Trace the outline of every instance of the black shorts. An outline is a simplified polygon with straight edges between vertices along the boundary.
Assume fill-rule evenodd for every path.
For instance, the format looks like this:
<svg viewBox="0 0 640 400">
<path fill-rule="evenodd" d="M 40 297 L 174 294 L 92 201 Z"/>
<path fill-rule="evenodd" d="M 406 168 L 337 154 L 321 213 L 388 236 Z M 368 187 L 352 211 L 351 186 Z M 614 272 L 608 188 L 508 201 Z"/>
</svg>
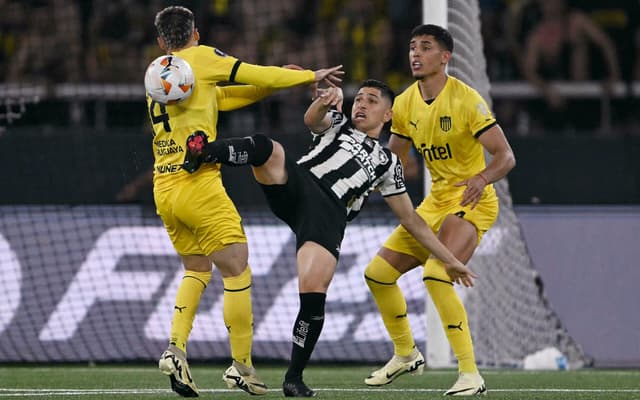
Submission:
<svg viewBox="0 0 640 400">
<path fill-rule="evenodd" d="M 325 189 L 317 178 L 310 172 L 289 158 L 285 156 L 285 167 L 288 173 L 288 182 L 282 185 L 260 185 L 266 197 L 268 204 L 275 215 L 288 224 L 296 236 L 296 245 L 297 251 L 307 241 L 318 243 L 329 251 L 338 259 L 341 243 L 343 239 L 347 220 L 346 207 L 334 196 Z"/>
</svg>

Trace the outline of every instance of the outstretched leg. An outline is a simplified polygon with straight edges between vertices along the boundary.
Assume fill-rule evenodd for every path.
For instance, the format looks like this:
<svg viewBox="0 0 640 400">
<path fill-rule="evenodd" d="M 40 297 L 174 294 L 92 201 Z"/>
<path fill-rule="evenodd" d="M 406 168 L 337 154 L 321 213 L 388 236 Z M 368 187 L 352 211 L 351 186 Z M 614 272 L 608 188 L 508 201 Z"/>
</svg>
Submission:
<svg viewBox="0 0 640 400">
<path fill-rule="evenodd" d="M 217 140 L 209 143 L 206 134 L 202 131 L 196 131 L 187 138 L 186 145 L 187 149 L 183 166 L 184 169 L 191 173 L 196 171 L 200 167 L 202 163 L 220 163 L 231 166 L 239 166 L 248 165 L 259 166 L 265 163 L 269 158 L 273 149 L 273 142 L 266 136 L 262 134 L 239 138 L 230 138 Z"/>
<path fill-rule="evenodd" d="M 285 152 L 282 145 L 262 134 L 256 134 L 249 137 L 221 139 L 208 144 L 206 136 L 203 132 L 199 131 L 191 135 L 187 140 L 187 150 L 183 167 L 188 172 L 193 173 L 204 163 L 219 163 L 234 167 L 250 165 L 252 169 L 257 182 L 264 185 L 284 184 L 287 180 L 287 174 L 285 166 Z"/>
</svg>

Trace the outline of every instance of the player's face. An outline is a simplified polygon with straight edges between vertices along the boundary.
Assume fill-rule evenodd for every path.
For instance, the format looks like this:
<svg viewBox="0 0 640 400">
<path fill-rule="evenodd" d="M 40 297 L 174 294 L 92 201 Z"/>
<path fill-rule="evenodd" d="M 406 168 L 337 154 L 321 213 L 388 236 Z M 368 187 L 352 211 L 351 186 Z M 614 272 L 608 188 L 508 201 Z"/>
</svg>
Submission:
<svg viewBox="0 0 640 400">
<path fill-rule="evenodd" d="M 373 87 L 364 87 L 359 90 L 354 99 L 351 115 L 351 120 L 354 127 L 364 133 L 368 133 L 382 127 L 391 117 L 391 105 L 389 100 L 381 95 L 380 89 Z"/>
<path fill-rule="evenodd" d="M 430 35 L 423 35 L 412 38 L 409 44 L 409 62 L 413 77 L 417 79 L 422 79 L 443 71 L 445 66 L 449 59 L 451 54 L 449 51 L 442 49 L 438 42 Z"/>
</svg>

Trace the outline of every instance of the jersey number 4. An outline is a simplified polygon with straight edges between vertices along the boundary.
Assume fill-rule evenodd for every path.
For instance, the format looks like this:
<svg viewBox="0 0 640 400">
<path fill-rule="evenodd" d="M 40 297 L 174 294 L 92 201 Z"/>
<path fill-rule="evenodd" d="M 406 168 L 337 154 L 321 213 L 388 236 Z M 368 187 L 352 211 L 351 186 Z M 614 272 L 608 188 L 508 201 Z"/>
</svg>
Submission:
<svg viewBox="0 0 640 400">
<path fill-rule="evenodd" d="M 157 101 L 152 100 L 149 106 L 149 112 L 151 120 L 154 125 L 159 123 L 163 123 L 163 128 L 165 132 L 171 132 L 171 128 L 169 122 L 169 115 L 166 111 L 166 106 L 162 104 L 155 102 Z M 154 113 L 157 104 L 161 113 L 157 114 Z"/>
</svg>

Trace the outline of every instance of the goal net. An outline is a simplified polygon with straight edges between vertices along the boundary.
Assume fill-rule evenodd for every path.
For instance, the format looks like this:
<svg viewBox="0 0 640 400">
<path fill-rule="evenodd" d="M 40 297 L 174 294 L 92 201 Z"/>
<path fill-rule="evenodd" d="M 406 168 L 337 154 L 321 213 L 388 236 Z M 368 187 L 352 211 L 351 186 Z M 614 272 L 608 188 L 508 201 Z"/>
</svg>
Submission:
<svg viewBox="0 0 640 400">
<path fill-rule="evenodd" d="M 119 188 L 149 167 L 152 156 L 149 135 L 139 135 L 141 129 L 113 124 L 106 130 L 60 132 L 48 127 L 45 135 L 36 127 L 21 126 L 22 131 L 8 129 L 0 138 L 1 187 L 6 188 L 0 201 L 0 318 L 0 362 L 15 362 L 156 360 L 167 345 L 176 292 L 183 275 L 182 265 L 153 207 L 136 204 L 114 204 L 112 187 Z M 469 314 L 478 361 L 483 366 L 520 366 L 525 356 L 552 345 L 565 354 L 575 368 L 587 360 L 545 299 L 542 283 L 532 266 L 512 204 L 506 179 L 497 184 L 501 207 L 498 222 L 485 236 L 469 265 L 482 275 L 476 288 L 460 290 Z M 265 202 L 248 168 L 223 169 L 225 185 L 239 207 L 249 244 L 250 262 L 253 274 L 254 358 L 264 360 L 289 360 L 292 330 L 298 309 L 295 239 L 287 226 L 262 207 Z M 359 217 L 347 228 L 338 267 L 328 293 L 325 325 L 311 362 L 386 362 L 394 351 L 363 277 L 365 267 L 398 222 L 378 196 L 372 198 Z M 490 102 L 476 1 L 449 1 L 448 26 L 456 42 L 449 72 L 474 86 Z M 215 273 L 201 300 L 188 345 L 189 359 L 227 362 L 230 357 L 227 332 L 222 319 L 223 290 L 219 273 Z M 309 99 L 290 101 L 290 92 L 284 92 L 264 108 L 252 111 L 234 110 L 225 121 L 221 115 L 221 134 L 246 135 L 248 131 L 265 127 L 275 113 L 300 125 L 291 135 L 278 137 L 288 151 L 300 154 L 311 139 L 301 121 Z M 419 347 L 449 347 L 430 336 L 425 310 L 426 293 L 420 267 L 400 278 L 399 283 L 407 299 L 409 320 Z M 288 2 L 243 1 L 269 10 L 242 8 L 242 13 L 261 13 L 261 19 L 248 14 L 246 28 L 257 28 L 267 23 L 285 25 L 290 22 Z M 307 47 L 294 42 L 281 53 L 296 55 L 275 61 L 252 58 L 251 51 L 243 56 L 249 61 L 276 64 L 295 63 Z M 271 53 L 278 51 L 277 37 L 270 27 L 263 29 L 274 42 Z M 135 98 L 142 118 L 146 113 L 142 92 Z M 120 107 L 107 115 L 118 118 Z M 133 85 L 141 85 L 142 70 Z M 33 114 L 39 114 L 39 104 L 33 104 Z M 0 118 L 9 118 L 0 105 Z M 323 60 L 308 64 L 331 65 Z M 352 37 L 361 38 L 357 26 Z"/>
<path fill-rule="evenodd" d="M 464 301 L 474 339 L 477 362 L 489 366 L 520 366 L 524 357 L 547 347 L 556 347 L 568 358 L 572 367 L 581 367 L 588 361 L 580 347 L 566 330 L 545 297 L 543 284 L 532 264 L 512 202 L 507 179 L 503 179 L 495 184 L 499 198 L 500 210 L 497 223 L 491 228 L 495 234 L 483 238 L 483 245 L 493 249 L 490 255 L 476 254 L 469 263 L 470 268 L 481 273 L 483 279 L 478 279 L 476 289 L 465 291 Z M 454 38 L 455 44 L 454 54 L 449 64 L 449 73 L 474 87 L 491 105 L 490 84 L 486 71 L 486 61 L 483 53 L 478 2 L 465 0 L 448 0 L 448 29 Z"/>
</svg>

